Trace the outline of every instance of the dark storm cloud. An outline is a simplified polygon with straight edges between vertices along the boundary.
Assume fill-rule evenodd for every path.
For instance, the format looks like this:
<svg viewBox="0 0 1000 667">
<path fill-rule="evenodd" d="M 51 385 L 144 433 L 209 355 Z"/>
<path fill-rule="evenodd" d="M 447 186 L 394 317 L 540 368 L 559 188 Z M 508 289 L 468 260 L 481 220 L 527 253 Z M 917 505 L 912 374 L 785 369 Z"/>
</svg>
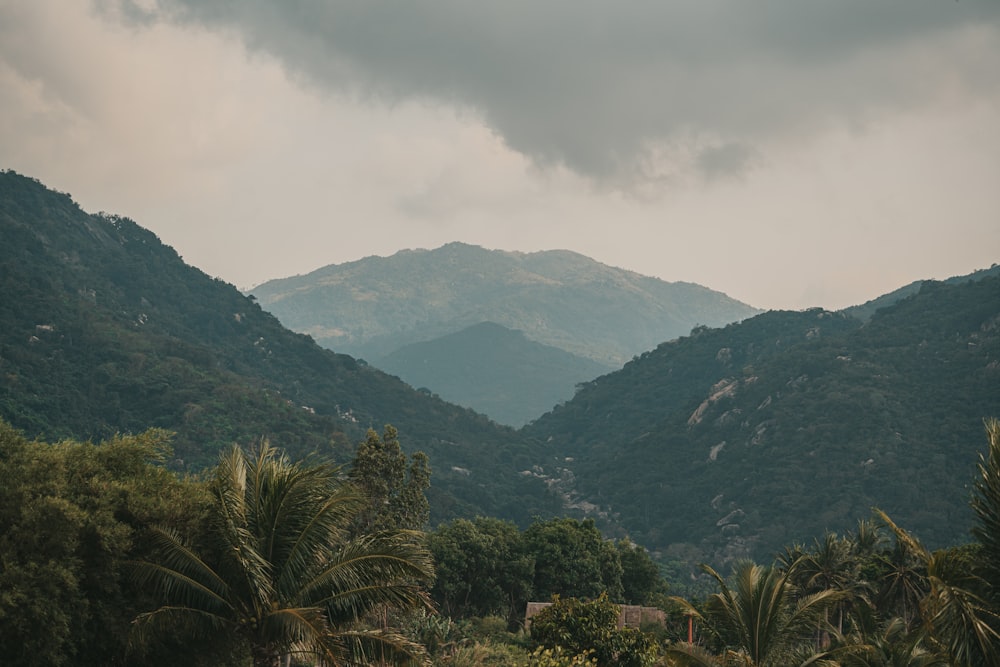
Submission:
<svg viewBox="0 0 1000 667">
<path fill-rule="evenodd" d="M 597 178 L 641 177 L 650 147 L 661 147 L 659 155 L 689 154 L 688 166 L 711 177 L 747 168 L 759 142 L 826 122 L 862 123 L 873 114 L 934 101 L 942 85 L 962 95 L 995 94 L 1000 60 L 1000 3 L 996 0 L 840 0 L 836 2 L 797 2 L 790 0 L 667 2 L 602 2 L 591 0 L 476 2 L 465 0 L 406 2 L 311 0 L 284 2 L 257 0 L 160 0 L 153 10 L 142 9 L 147 3 L 125 3 L 132 20 L 168 20 L 236 32 L 249 48 L 276 56 L 292 73 L 315 85 L 389 103 L 407 99 L 429 100 L 473 110 L 512 147 L 542 164 L 560 164 Z M 909 55 L 923 48 L 940 55 L 929 62 Z"/>
</svg>

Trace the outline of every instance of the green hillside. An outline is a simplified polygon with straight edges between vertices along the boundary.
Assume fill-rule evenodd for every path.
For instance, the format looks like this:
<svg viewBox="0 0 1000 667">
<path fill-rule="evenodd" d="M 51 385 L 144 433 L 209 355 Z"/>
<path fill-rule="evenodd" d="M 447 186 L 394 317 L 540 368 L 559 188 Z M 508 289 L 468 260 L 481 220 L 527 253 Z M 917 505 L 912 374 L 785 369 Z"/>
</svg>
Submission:
<svg viewBox="0 0 1000 667">
<path fill-rule="evenodd" d="M 432 522 L 481 514 L 512 519 L 525 526 L 534 518 L 569 513 L 593 515 L 611 536 L 624 534 L 672 559 L 719 561 L 749 555 L 765 558 L 794 540 L 810 540 L 827 529 L 844 532 L 878 505 L 933 547 L 963 541 L 969 527 L 968 485 L 982 441 L 982 418 L 1000 414 L 1000 277 L 978 274 L 979 280 L 924 284 L 919 292 L 877 311 L 867 321 L 820 310 L 766 313 L 722 328 L 701 327 L 637 356 L 620 370 L 585 383 L 573 398 L 519 431 L 499 426 L 481 414 L 453 405 L 350 357 L 321 348 L 307 336 L 291 332 L 237 289 L 185 264 L 171 248 L 127 218 L 84 213 L 69 197 L 13 172 L 2 172 L 0 184 L 0 416 L 32 437 L 96 439 L 155 426 L 175 431 L 173 468 L 195 471 L 214 461 L 219 446 L 267 437 L 297 457 L 317 451 L 345 462 L 368 427 L 394 423 L 408 452 L 421 449 L 430 455 Z"/>
<path fill-rule="evenodd" d="M 512 430 L 499 427 L 485 417 L 414 390 L 402 382 L 351 358 L 322 349 L 306 336 L 291 332 L 234 287 L 185 264 L 176 253 L 134 222 L 122 217 L 86 214 L 66 195 L 49 190 L 36 181 L 9 171 L 0 173 L 0 408 L 0 416 L 32 437 L 98 439 L 119 432 L 138 432 L 154 426 L 176 431 L 174 467 L 195 470 L 214 462 L 219 447 L 232 442 L 251 443 L 265 436 L 297 456 L 318 450 L 346 461 L 367 428 L 394 423 L 407 450 L 426 450 L 433 466 L 432 511 L 435 522 L 458 515 L 491 514 L 527 523 L 534 514 L 548 515 L 559 509 L 539 480 L 517 474 L 532 464 L 531 453 Z"/>
<path fill-rule="evenodd" d="M 384 358 L 373 360 L 373 365 L 398 376 L 415 387 L 427 388 L 448 401 L 474 409 L 504 424 L 519 427 L 573 396 L 577 384 L 588 381 L 613 369 L 557 348 L 530 341 L 522 332 L 510 330 L 495 323 L 485 322 L 433 340 L 404 346 Z"/>
<path fill-rule="evenodd" d="M 842 312 L 863 321 L 868 321 L 877 310 L 892 305 L 906 297 L 917 293 L 925 281 L 915 281 L 885 294 L 881 295 L 862 304 L 846 308 Z M 979 280 L 986 277 L 1000 275 L 1000 265 L 994 264 L 988 269 L 982 269 L 967 275 L 953 277 L 942 281 L 949 284 L 960 284 L 972 280 Z"/>
<path fill-rule="evenodd" d="M 535 422 L 524 431 L 551 449 L 547 472 L 566 481 L 564 491 L 629 529 L 634 540 L 684 559 L 721 561 L 746 555 L 765 558 L 784 545 L 832 530 L 846 531 L 878 505 L 935 547 L 966 540 L 970 523 L 967 488 L 981 444 L 984 417 L 1000 414 L 1000 277 L 952 285 L 928 282 L 917 294 L 875 314 L 866 325 L 843 314 L 822 311 L 772 312 L 720 329 L 701 329 L 640 356 L 621 370 L 584 385 L 573 400 Z"/>
</svg>

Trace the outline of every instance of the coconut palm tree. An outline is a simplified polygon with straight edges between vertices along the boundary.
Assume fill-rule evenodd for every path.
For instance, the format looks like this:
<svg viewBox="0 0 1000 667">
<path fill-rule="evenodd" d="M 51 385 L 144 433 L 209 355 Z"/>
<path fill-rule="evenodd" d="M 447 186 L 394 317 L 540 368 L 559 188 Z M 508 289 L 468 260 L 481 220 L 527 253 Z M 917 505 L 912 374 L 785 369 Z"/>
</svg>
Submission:
<svg viewBox="0 0 1000 667">
<path fill-rule="evenodd" d="M 711 567 L 702 564 L 702 569 L 716 580 L 720 591 L 710 597 L 703 613 L 682 598 L 673 598 L 686 612 L 697 619 L 708 632 L 724 649 L 717 657 L 701 647 L 685 643 L 674 644 L 667 652 L 675 662 L 685 665 L 759 667 L 786 667 L 790 665 L 821 664 L 825 654 L 811 649 L 813 633 L 824 621 L 825 614 L 844 596 L 840 592 L 826 590 L 798 598 L 792 581 L 796 573 L 794 564 L 787 569 L 761 566 L 749 561 L 737 564 L 734 572 L 732 587 Z"/>
<path fill-rule="evenodd" d="M 863 649 L 844 656 L 841 660 L 842 667 L 950 667 L 950 663 L 942 652 L 934 651 L 925 644 L 925 633 L 919 628 L 911 630 L 902 618 L 895 617 L 879 625 L 877 615 L 869 610 L 856 615 L 855 636 L 840 639 L 855 645 L 862 645 Z"/>
<path fill-rule="evenodd" d="M 394 633 L 362 622 L 374 612 L 427 606 L 427 598 L 419 585 L 432 577 L 432 561 L 419 533 L 400 530 L 349 538 L 350 529 L 367 500 L 331 466 L 294 463 L 265 443 L 249 456 L 235 446 L 223 453 L 210 484 L 213 492 L 211 543 L 203 556 L 172 531 L 163 528 L 153 535 L 159 557 L 153 562 L 136 563 L 136 578 L 161 596 L 163 605 L 136 618 L 134 638 L 139 646 L 156 631 L 208 635 L 232 642 L 251 655 L 255 667 L 276 667 L 284 656 L 306 655 L 319 664 L 355 664 L 371 659 L 404 663 L 426 662 L 422 648 Z"/>
<path fill-rule="evenodd" d="M 919 619 L 919 602 L 926 596 L 928 589 L 926 574 L 926 563 L 918 553 L 914 553 L 909 547 L 907 541 L 896 539 L 892 547 L 885 550 L 877 556 L 878 573 L 876 603 L 878 608 L 899 617 L 910 627 Z"/>
<path fill-rule="evenodd" d="M 926 569 L 928 591 L 919 604 L 922 620 L 930 635 L 929 639 L 942 647 L 949 657 L 950 664 L 960 667 L 994 666 L 1000 663 L 1000 615 L 978 591 L 986 590 L 986 583 L 970 569 L 969 563 L 960 561 L 954 550 L 942 550 L 931 553 L 915 538 L 899 527 L 882 511 L 875 511 L 912 554 L 916 555 Z"/>
<path fill-rule="evenodd" d="M 983 548 L 982 575 L 989 587 L 989 594 L 995 607 L 1000 607 L 1000 420 L 992 418 L 985 421 L 989 444 L 989 450 L 985 456 L 981 455 L 978 467 L 979 476 L 975 483 L 975 492 L 971 502 L 977 520 L 972 532 Z"/>
<path fill-rule="evenodd" d="M 866 582 L 859 579 L 859 562 L 853 555 L 850 541 L 831 532 L 827 532 L 822 541 L 816 539 L 814 548 L 803 557 L 795 571 L 799 581 L 802 581 L 801 590 L 806 593 L 811 593 L 829 589 L 845 593 L 834 608 L 836 619 L 836 628 L 839 633 L 844 633 L 844 611 L 854 598 L 866 599 Z M 822 643 L 827 643 L 828 635 L 821 633 Z"/>
</svg>

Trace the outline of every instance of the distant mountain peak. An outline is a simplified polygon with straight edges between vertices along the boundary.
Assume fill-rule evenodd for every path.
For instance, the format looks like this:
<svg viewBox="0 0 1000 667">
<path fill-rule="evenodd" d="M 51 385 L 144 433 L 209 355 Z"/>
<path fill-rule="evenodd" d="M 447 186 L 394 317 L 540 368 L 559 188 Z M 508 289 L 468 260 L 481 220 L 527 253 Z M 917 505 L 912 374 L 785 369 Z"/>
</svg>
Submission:
<svg viewBox="0 0 1000 667">
<path fill-rule="evenodd" d="M 270 281 L 251 290 L 261 303 L 290 328 L 310 335 L 329 348 L 367 358 L 380 358 L 407 344 L 433 339 L 488 320 L 522 332 L 530 339 L 606 364 L 617 365 L 661 342 L 688 333 L 694 325 L 718 326 L 751 316 L 761 311 L 713 290 L 689 283 L 672 283 L 609 266 L 567 249 L 526 252 L 491 250 L 461 242 L 452 242 L 431 250 L 404 250 L 387 257 L 372 257 L 348 263 L 323 267 L 307 275 Z"/>
</svg>

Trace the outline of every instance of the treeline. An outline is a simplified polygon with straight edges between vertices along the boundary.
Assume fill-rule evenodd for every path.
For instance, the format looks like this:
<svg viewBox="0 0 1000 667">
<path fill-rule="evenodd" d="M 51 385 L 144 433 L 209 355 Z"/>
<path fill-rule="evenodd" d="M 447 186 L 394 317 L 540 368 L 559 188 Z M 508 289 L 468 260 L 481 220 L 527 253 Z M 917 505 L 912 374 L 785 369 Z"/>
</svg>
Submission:
<svg viewBox="0 0 1000 667">
<path fill-rule="evenodd" d="M 395 429 L 367 433 L 348 468 L 317 459 L 295 462 L 265 442 L 249 450 L 225 449 L 214 469 L 199 478 L 180 478 L 162 465 L 170 456 L 168 434 L 155 430 L 99 443 L 32 441 L 0 421 L 0 653 L 9 665 L 298 665 L 302 664 L 577 665 L 737 665 L 753 667 L 796 665 L 1000 665 L 1000 421 L 987 422 L 989 450 L 980 460 L 971 505 L 977 519 L 970 543 L 932 552 L 884 513 L 862 522 L 848 535 L 826 534 L 809 545 L 788 545 L 770 565 L 740 561 L 729 574 L 702 567 L 713 593 L 697 598 L 670 596 L 660 568 L 643 548 L 626 540 L 606 541 L 592 521 L 566 518 L 534 521 L 526 530 L 496 518 L 458 519 L 426 533 L 429 465 L 425 455 L 404 456 Z M 665 625 L 619 629 L 615 602 L 655 606 L 667 613 Z M 522 625 L 528 600 L 556 602 L 533 618 L 530 633 Z"/>
<path fill-rule="evenodd" d="M 419 452 L 407 458 L 391 425 L 380 435 L 370 430 L 349 467 L 339 468 L 319 460 L 296 464 L 263 444 L 253 453 L 227 450 L 214 470 L 199 477 L 179 477 L 162 465 L 171 457 L 169 434 L 155 429 L 136 436 L 120 436 L 101 443 L 30 441 L 8 424 L 0 425 L 0 578 L 0 653 L 10 665 L 218 664 L 252 659 L 255 644 L 277 655 L 294 655 L 301 640 L 260 639 L 247 626 L 265 626 L 266 610 L 258 609 L 260 599 L 282 608 L 324 607 L 327 603 L 306 602 L 283 590 L 282 574 L 305 562 L 327 564 L 325 572 L 288 575 L 300 586 L 304 577 L 320 590 L 327 586 L 338 556 L 354 558 L 405 554 L 415 564 L 403 579 L 392 573 L 393 592 L 384 599 L 370 600 L 371 581 L 363 595 L 349 603 L 345 622 L 344 583 L 336 592 L 339 602 L 326 612 L 352 627 L 360 622 L 374 632 L 387 607 L 428 612 L 435 608 L 455 620 L 503 616 L 503 632 L 519 628 L 528 599 L 549 599 L 555 594 L 592 598 L 607 590 L 616 601 L 647 602 L 667 590 L 655 564 L 642 548 L 624 541 L 605 542 L 592 521 L 561 519 L 537 522 L 523 533 L 512 523 L 496 519 L 457 520 L 425 535 L 419 531 L 429 520 L 426 493 L 430 480 L 427 457 Z M 296 515 L 316 500 L 325 507 L 313 511 L 322 519 L 336 519 L 325 534 L 311 537 Z M 311 556 L 279 554 L 273 543 L 311 540 Z M 338 576 L 351 583 L 363 577 L 384 578 L 391 567 L 348 571 Z M 291 487 L 295 476 L 325 483 L 305 494 Z M 399 642 L 419 657 L 422 630 L 412 628 L 413 643 Z M 192 608 L 191 619 L 168 618 L 177 608 Z M 260 588 L 246 592 L 244 574 Z M 197 628 L 206 617 L 213 620 L 209 628 Z M 404 626 L 413 620 L 405 615 L 395 619 Z M 160 632 L 145 632 L 165 620 Z"/>
<path fill-rule="evenodd" d="M 509 630 L 517 629 L 523 622 L 527 601 L 549 601 L 555 596 L 593 599 L 604 594 L 613 602 L 634 605 L 664 604 L 667 587 L 658 567 L 645 549 L 626 540 L 612 542 L 604 539 L 591 519 L 564 518 L 536 521 L 522 532 L 511 522 L 481 517 L 474 520 L 459 519 L 439 527 L 429 534 L 429 545 L 437 566 L 437 577 L 431 593 L 441 612 L 453 618 L 499 616 L 507 620 Z"/>
</svg>

